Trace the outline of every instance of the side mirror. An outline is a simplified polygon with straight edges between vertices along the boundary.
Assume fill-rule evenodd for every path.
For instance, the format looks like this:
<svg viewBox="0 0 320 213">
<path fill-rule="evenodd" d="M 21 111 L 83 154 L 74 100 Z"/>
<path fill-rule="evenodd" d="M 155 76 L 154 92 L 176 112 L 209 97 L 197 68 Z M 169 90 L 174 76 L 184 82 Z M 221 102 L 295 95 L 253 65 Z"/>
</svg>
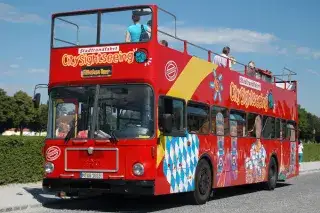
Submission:
<svg viewBox="0 0 320 213">
<path fill-rule="evenodd" d="M 161 117 L 161 122 L 163 129 L 164 133 L 171 133 L 172 131 L 172 115 L 170 114 L 163 114 L 162 119 Z"/>
<path fill-rule="evenodd" d="M 35 108 L 39 108 L 41 95 L 40 93 L 36 93 L 34 96 L 33 101 L 32 99 Z"/>
</svg>

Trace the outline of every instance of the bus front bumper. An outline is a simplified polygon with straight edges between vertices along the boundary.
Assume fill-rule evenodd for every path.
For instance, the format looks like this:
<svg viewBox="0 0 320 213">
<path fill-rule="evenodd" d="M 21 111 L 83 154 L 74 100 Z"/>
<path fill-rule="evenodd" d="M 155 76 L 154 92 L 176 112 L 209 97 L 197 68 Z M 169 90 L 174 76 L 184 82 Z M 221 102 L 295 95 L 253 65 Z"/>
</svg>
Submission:
<svg viewBox="0 0 320 213">
<path fill-rule="evenodd" d="M 88 193 L 92 192 L 97 193 L 120 194 L 141 195 L 154 195 L 155 181 L 150 181 L 114 180 L 102 180 L 68 179 L 64 179 L 44 178 L 42 184 L 44 192 L 63 192 L 72 194 L 81 193 Z"/>
</svg>

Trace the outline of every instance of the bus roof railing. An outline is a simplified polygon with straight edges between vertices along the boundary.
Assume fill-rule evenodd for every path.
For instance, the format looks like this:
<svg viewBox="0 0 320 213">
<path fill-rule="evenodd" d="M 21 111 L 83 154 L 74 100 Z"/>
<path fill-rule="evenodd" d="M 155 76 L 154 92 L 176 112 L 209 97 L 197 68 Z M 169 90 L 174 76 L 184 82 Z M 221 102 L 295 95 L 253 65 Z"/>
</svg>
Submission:
<svg viewBox="0 0 320 213">
<path fill-rule="evenodd" d="M 276 87 L 282 88 L 288 90 L 292 90 L 292 85 L 295 89 L 296 87 L 296 81 L 291 81 L 291 76 L 296 75 L 297 75 L 297 73 L 285 67 L 283 69 L 284 71 L 288 71 L 290 73 L 286 74 L 282 73 L 283 74 L 277 75 L 272 74 L 269 70 L 265 70 L 255 67 L 254 66 L 254 70 L 259 73 L 269 78 L 270 80 L 269 84 L 270 82 L 278 86 Z M 232 60 L 233 64 L 237 64 L 243 66 L 245 70 L 241 71 L 230 68 L 230 70 L 236 71 L 243 74 L 247 74 L 248 66 L 248 65 L 242 63 L 231 59 L 229 58 L 214 52 L 214 51 L 210 50 L 196 44 L 195 44 L 171 34 L 158 29 L 158 32 L 177 40 L 183 42 L 183 52 L 188 54 L 188 45 L 195 47 L 203 51 L 206 51 L 208 55 L 207 60 L 212 63 L 212 54 L 215 55 L 219 55 L 219 56 L 227 59 L 227 64 L 229 64 L 229 61 Z M 288 78 L 286 81 L 282 77 L 287 76 Z M 284 86 L 279 86 L 279 83 L 284 83 Z M 281 80 L 278 76 L 282 76 Z M 175 29 L 175 33 L 176 35 L 176 31 Z"/>
</svg>

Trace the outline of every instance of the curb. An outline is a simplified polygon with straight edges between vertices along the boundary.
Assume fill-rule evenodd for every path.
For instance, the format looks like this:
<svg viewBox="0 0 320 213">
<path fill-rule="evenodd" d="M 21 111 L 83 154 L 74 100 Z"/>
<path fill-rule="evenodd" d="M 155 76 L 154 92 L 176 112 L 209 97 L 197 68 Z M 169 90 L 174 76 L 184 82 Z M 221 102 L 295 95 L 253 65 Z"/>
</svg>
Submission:
<svg viewBox="0 0 320 213">
<path fill-rule="evenodd" d="M 316 172 L 320 172 L 320 168 L 316 168 L 318 169 L 313 169 L 307 170 L 299 171 L 299 174 L 303 174 Z"/>
<path fill-rule="evenodd" d="M 37 208 L 44 207 L 48 205 L 52 205 L 61 203 L 66 202 L 75 201 L 72 199 L 58 199 L 56 200 L 50 201 L 42 203 L 27 205 L 14 206 L 10 207 L 0 208 L 0 213 L 11 212 L 19 211 L 24 210 Z M 94 196 L 90 197 L 80 197 L 75 200 L 81 200 L 83 199 L 96 197 L 97 196 Z"/>
<path fill-rule="evenodd" d="M 35 204 L 31 205 L 25 205 L 10 207 L 8 207 L 0 209 L 0 213 L 9 212 L 23 210 L 35 208 L 38 208 L 42 206 L 44 204 Z"/>
<path fill-rule="evenodd" d="M 2 208 L 0 209 L 0 213 L 8 212 L 12 212 L 17 211 L 30 209 L 39 208 L 49 204 L 54 204 L 65 201 L 63 200 L 54 200 L 56 201 L 52 201 L 45 203 L 34 204 L 28 205 L 24 205 L 8 207 Z"/>
</svg>

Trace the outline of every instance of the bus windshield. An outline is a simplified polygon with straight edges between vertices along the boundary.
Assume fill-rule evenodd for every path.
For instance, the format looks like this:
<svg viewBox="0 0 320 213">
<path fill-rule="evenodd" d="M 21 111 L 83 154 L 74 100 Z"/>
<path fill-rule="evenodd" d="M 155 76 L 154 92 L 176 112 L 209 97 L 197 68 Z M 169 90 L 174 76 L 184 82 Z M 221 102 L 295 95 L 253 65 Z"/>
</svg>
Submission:
<svg viewBox="0 0 320 213">
<path fill-rule="evenodd" d="M 112 9 L 102 10 L 74 13 L 66 13 L 62 15 L 57 15 L 53 21 L 53 26 L 52 47 L 56 48 L 63 47 L 81 46 L 103 44 L 107 44 L 133 42 L 148 42 L 151 38 L 151 29 L 152 11 L 150 7 L 144 6 L 146 7 L 134 7 L 126 9 Z"/>
<path fill-rule="evenodd" d="M 101 138 L 106 133 L 110 135 L 114 134 L 118 138 L 148 138 L 153 136 L 154 132 L 154 123 L 153 114 L 154 97 L 151 88 L 145 85 L 127 85 L 125 86 L 101 86 L 98 98 L 98 117 L 96 127 L 98 134 L 95 134 L 95 138 Z"/>
<path fill-rule="evenodd" d="M 86 87 L 62 87 L 54 88 L 50 91 L 49 98 L 49 110 L 48 133 L 48 138 L 66 138 L 69 133 L 69 137 L 81 137 L 81 134 L 87 133 L 87 130 L 90 130 L 90 123 L 92 119 L 93 113 L 93 107 L 96 90 L 95 86 L 90 86 Z"/>
<path fill-rule="evenodd" d="M 75 87 L 62 87 L 54 88 L 50 91 L 49 100 L 49 107 L 48 138 L 59 138 L 63 139 L 78 138 L 90 138 L 91 134 L 95 138 L 109 138 L 114 137 L 119 138 L 149 138 L 153 136 L 154 132 L 154 120 L 153 116 L 154 100 L 153 90 L 149 86 L 143 85 L 121 85 L 113 86 L 99 85 L 97 86 Z"/>
</svg>

